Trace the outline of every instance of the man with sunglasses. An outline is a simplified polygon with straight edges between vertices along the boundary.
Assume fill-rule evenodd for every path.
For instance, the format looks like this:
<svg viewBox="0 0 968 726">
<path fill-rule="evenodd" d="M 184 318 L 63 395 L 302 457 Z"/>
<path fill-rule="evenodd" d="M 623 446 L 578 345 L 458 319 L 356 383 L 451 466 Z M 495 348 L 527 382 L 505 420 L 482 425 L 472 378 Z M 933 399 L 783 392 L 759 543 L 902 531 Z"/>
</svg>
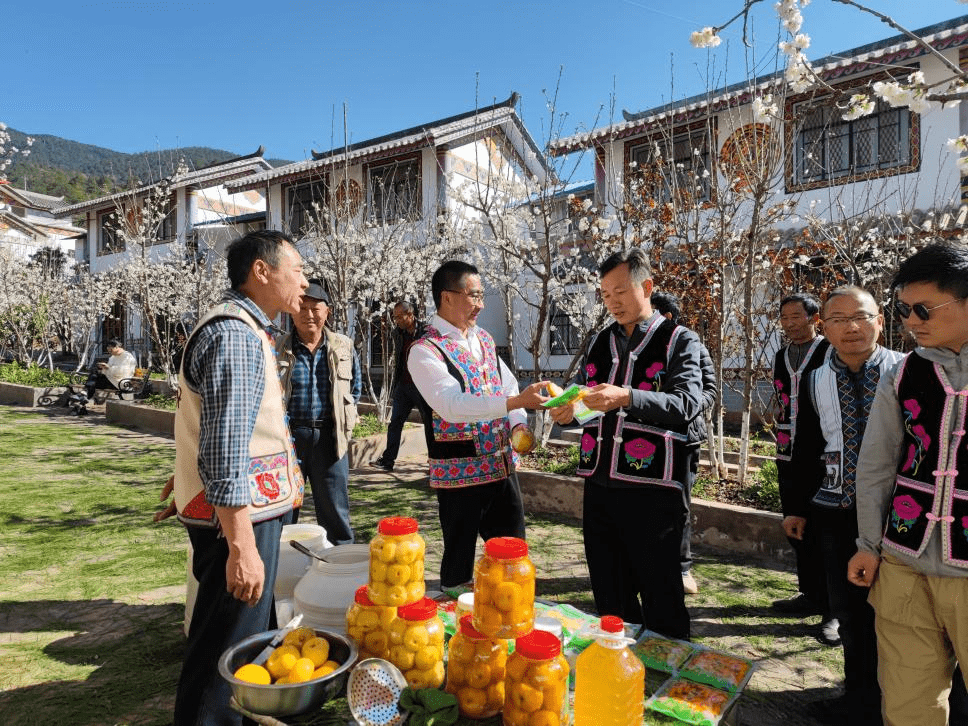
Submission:
<svg viewBox="0 0 968 726">
<path fill-rule="evenodd" d="M 511 449 L 511 433 L 528 425 L 525 409 L 536 409 L 549 398 L 541 393 L 548 381 L 537 382 L 520 391 L 513 373 L 497 355 L 494 339 L 476 323 L 486 298 L 476 266 L 456 259 L 444 262 L 433 274 L 430 287 L 437 312 L 428 323 L 426 333 L 411 346 L 407 365 L 420 396 L 419 402 L 428 450 L 430 486 L 436 491 L 444 546 L 440 569 L 440 588 L 451 588 L 472 582 L 478 533 L 485 540 L 502 536 L 525 537 L 525 523 L 520 489 L 515 472 L 516 456 Z"/>
<path fill-rule="evenodd" d="M 805 377 L 800 388 L 796 438 L 788 474 L 791 495 L 783 528 L 803 533 L 811 529 L 819 546 L 821 565 L 825 576 L 829 612 L 839 623 L 839 635 L 844 649 L 845 693 L 842 697 L 812 702 L 810 709 L 826 724 L 844 723 L 847 719 L 866 726 L 881 725 L 874 614 L 867 602 L 867 589 L 848 582 L 845 575 L 848 560 L 856 552 L 857 522 L 855 495 L 857 461 L 878 382 L 904 355 L 878 345 L 884 321 L 874 297 L 864 288 L 848 286 L 830 291 L 823 308 L 824 332 L 833 349 L 824 364 Z"/>
<path fill-rule="evenodd" d="M 853 584 L 870 588 L 869 602 L 874 608 L 884 720 L 887 725 L 941 726 L 949 722 L 948 698 L 956 661 L 968 660 L 968 493 L 968 449 L 965 445 L 968 416 L 968 248 L 935 243 L 902 262 L 891 284 L 897 298 L 893 307 L 918 345 L 879 384 L 861 451 L 857 475 L 858 551 L 848 563 L 848 577 Z"/>
</svg>

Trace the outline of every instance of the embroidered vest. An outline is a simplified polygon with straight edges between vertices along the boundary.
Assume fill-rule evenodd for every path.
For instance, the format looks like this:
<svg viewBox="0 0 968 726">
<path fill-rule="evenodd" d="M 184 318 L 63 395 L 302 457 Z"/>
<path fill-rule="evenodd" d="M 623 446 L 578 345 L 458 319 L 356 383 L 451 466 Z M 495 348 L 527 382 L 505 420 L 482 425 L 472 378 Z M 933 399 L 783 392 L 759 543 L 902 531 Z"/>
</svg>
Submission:
<svg viewBox="0 0 968 726">
<path fill-rule="evenodd" d="M 853 509 L 855 505 L 855 489 L 857 460 L 877 386 L 882 376 L 904 357 L 902 353 L 888 350 L 879 346 L 865 365 L 863 383 L 860 400 L 856 396 L 854 384 L 847 372 L 829 356 L 826 363 L 809 374 L 809 388 L 813 405 L 819 417 L 820 427 L 825 443 L 823 458 L 826 472 L 819 489 L 812 499 L 813 503 L 824 507 L 838 509 Z"/>
<path fill-rule="evenodd" d="M 632 484 L 656 485 L 681 489 L 686 481 L 687 422 L 673 430 L 630 419 L 622 408 L 608 412 L 585 426 L 580 444 L 578 475 Z M 621 361 L 615 332 L 617 324 L 603 330 L 593 342 L 586 358 L 586 384 L 592 386 L 603 383 L 661 392 L 668 373 L 669 356 L 679 336 L 685 329 L 657 315 L 643 334 L 637 327 L 633 333 L 625 359 Z"/>
<path fill-rule="evenodd" d="M 794 369 L 789 358 L 789 346 L 781 350 L 776 357 L 774 368 L 774 383 L 775 395 L 774 420 L 776 424 L 776 460 L 781 461 L 790 461 L 796 430 L 796 422 L 800 382 L 806 374 L 822 365 L 828 356 L 830 349 L 829 341 L 819 335 L 813 341 L 798 368 Z"/>
<path fill-rule="evenodd" d="M 417 403 L 421 410 L 428 450 L 430 486 L 434 488 L 457 488 L 483 484 L 506 479 L 517 464 L 517 455 L 511 450 L 509 423 L 505 417 L 491 421 L 467 422 L 447 422 L 424 400 Z M 463 392 L 478 395 L 503 395 L 504 390 L 493 338 L 483 328 L 477 331 L 483 354 L 483 360 L 479 362 L 473 360 L 467 349 L 429 326 L 425 334 L 413 344 L 428 348 L 447 365 L 448 372 L 459 381 Z"/>
<path fill-rule="evenodd" d="M 882 542 L 883 547 L 916 557 L 924 551 L 935 526 L 941 527 L 942 560 L 947 564 L 968 569 L 968 476 L 958 472 L 968 472 L 968 453 L 964 444 L 968 390 L 957 391 L 952 388 L 942 367 L 925 359 L 915 351 L 902 360 L 897 373 L 896 389 L 904 422 L 904 434 L 894 490 L 892 494 Z"/>
<path fill-rule="evenodd" d="M 285 420 L 285 408 L 271 341 L 251 315 L 235 303 L 227 302 L 216 306 L 199 321 L 189 339 L 208 322 L 216 318 L 237 318 L 250 326 L 261 339 L 265 360 L 265 388 L 249 447 L 250 462 L 247 474 L 249 483 L 250 501 L 247 507 L 251 521 L 262 521 L 280 516 L 301 504 L 304 485 Z M 201 413 L 201 398 L 185 384 L 179 390 L 175 421 L 176 461 L 175 482 L 175 498 L 179 519 L 186 525 L 216 527 L 215 509 L 206 501 L 203 482 L 198 471 L 199 436 Z M 184 358 L 179 379 L 184 380 Z"/>
</svg>

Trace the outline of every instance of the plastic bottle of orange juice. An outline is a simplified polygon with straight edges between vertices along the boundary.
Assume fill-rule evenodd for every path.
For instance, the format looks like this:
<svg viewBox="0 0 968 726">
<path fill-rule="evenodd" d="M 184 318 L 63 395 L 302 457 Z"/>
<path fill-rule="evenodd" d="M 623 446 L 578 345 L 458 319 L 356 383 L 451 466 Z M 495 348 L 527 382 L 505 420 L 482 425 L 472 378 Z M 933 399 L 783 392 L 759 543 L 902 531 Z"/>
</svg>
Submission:
<svg viewBox="0 0 968 726">
<path fill-rule="evenodd" d="M 600 621 L 600 633 L 595 642 L 577 657 L 576 672 L 574 726 L 638 726 L 642 723 L 644 703 L 644 665 L 628 648 L 629 640 L 624 637 L 623 620 L 614 616 L 603 616 Z"/>
</svg>

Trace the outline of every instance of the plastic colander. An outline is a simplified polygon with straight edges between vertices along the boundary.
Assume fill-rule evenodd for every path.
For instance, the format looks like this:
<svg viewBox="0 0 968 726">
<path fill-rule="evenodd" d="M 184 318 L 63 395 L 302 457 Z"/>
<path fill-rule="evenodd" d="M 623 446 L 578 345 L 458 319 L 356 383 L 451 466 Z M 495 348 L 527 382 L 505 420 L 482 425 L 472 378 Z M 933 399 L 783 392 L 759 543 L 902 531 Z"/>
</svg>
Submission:
<svg viewBox="0 0 968 726">
<path fill-rule="evenodd" d="M 377 658 L 370 658 L 362 661 L 353 669 L 349 677 L 347 689 L 347 700 L 352 715 L 361 726 L 400 726 L 409 714 L 399 706 L 399 699 L 402 692 L 407 686 L 407 682 L 401 671 L 390 662 Z"/>
</svg>

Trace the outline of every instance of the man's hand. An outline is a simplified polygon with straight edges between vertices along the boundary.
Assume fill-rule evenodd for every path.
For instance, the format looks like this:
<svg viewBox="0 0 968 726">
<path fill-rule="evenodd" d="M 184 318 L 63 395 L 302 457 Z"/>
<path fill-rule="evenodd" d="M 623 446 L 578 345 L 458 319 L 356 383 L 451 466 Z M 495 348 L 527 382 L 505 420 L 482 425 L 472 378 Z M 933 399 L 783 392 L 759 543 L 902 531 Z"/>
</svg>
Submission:
<svg viewBox="0 0 968 726">
<path fill-rule="evenodd" d="M 158 522 L 171 517 L 177 513 L 174 498 L 164 509 L 157 512 L 153 515 L 153 521 Z M 158 501 L 165 502 L 172 493 L 174 485 L 174 476 L 172 475 L 167 481 L 162 490 Z"/>
<path fill-rule="evenodd" d="M 631 394 L 628 389 L 610 384 L 603 383 L 590 388 L 582 400 L 589 409 L 606 412 L 629 405 L 631 401 Z"/>
<path fill-rule="evenodd" d="M 253 607 L 262 596 L 265 579 L 264 564 L 256 546 L 252 524 L 245 507 L 230 508 L 216 507 L 216 512 L 228 545 L 229 553 L 226 565 L 226 589 L 233 597 Z"/>
<path fill-rule="evenodd" d="M 573 402 L 549 409 L 552 420 L 560 425 L 568 424 L 574 420 L 575 403 Z"/>
<path fill-rule="evenodd" d="M 516 396 L 512 396 L 507 399 L 507 410 L 510 411 L 518 408 L 533 409 L 539 408 L 543 402 L 550 400 L 543 392 L 549 381 L 540 381 L 530 385 L 523 390 Z"/>
<path fill-rule="evenodd" d="M 857 551 L 850 560 L 848 564 L 847 579 L 854 585 L 865 587 L 871 587 L 874 581 L 879 565 L 880 559 L 878 555 L 863 551 Z"/>
<path fill-rule="evenodd" d="M 803 540 L 806 527 L 806 519 L 803 517 L 789 515 L 785 517 L 782 522 L 782 527 L 787 537 L 799 540 Z"/>
</svg>

